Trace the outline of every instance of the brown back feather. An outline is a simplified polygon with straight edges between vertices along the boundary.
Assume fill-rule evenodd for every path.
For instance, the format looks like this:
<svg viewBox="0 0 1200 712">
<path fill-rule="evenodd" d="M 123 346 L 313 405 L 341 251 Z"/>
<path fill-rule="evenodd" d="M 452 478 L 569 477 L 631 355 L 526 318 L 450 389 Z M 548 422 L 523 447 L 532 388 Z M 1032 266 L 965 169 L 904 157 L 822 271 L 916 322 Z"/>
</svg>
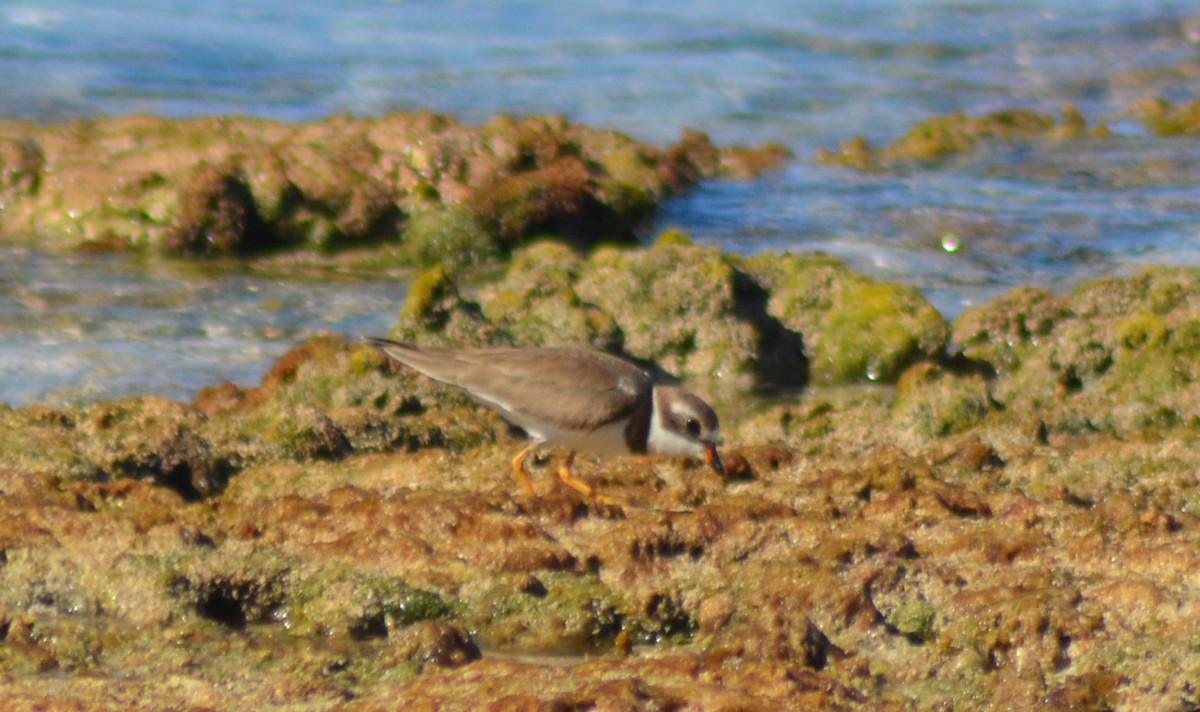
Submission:
<svg viewBox="0 0 1200 712">
<path fill-rule="evenodd" d="M 638 367 L 614 356 L 599 352 L 573 348 L 497 349 L 456 349 L 412 346 L 382 339 L 371 340 L 394 358 L 435 380 L 464 388 L 485 402 L 495 401 L 511 408 L 516 419 L 552 420 L 574 429 L 591 430 L 632 411 L 651 394 L 649 376 Z M 527 403 L 528 407 L 515 407 L 518 402 Z"/>
</svg>

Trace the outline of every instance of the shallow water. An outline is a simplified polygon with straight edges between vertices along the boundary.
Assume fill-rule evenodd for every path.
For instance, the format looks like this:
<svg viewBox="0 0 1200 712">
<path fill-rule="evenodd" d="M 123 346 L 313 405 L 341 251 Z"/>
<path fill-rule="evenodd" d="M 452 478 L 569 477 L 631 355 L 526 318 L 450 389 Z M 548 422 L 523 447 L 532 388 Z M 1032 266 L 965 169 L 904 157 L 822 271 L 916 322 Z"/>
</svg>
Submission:
<svg viewBox="0 0 1200 712">
<path fill-rule="evenodd" d="M 387 333 L 393 324 L 406 286 L 394 280 L 284 279 L 242 271 L 213 272 L 157 263 L 152 268 L 117 257 L 53 257 L 25 250 L 0 247 L 0 394 L 7 403 L 78 401 L 126 394 L 151 393 L 188 400 L 199 388 L 226 380 L 255 384 L 270 363 L 304 339 L 329 330 L 352 336 Z"/>
<path fill-rule="evenodd" d="M 484 8 L 462 2 L 213 2 L 195 6 L 158 0 L 96 4 L 73 0 L 16 1 L 0 5 L 0 115 L 48 120 L 80 115 L 144 112 L 172 116 L 234 112 L 296 121 L 342 112 L 365 114 L 425 107 L 481 122 L 496 113 L 556 113 L 665 144 L 688 126 L 708 131 L 719 143 L 780 141 L 795 149 L 798 158 L 782 173 L 749 183 L 712 183 L 668 205 L 648 234 L 665 225 L 683 227 L 700 241 L 743 252 L 823 249 L 876 276 L 917 284 L 949 316 L 1022 282 L 1065 288 L 1082 278 L 1128 271 L 1145 262 L 1200 263 L 1200 141 L 1154 138 L 1124 113 L 1136 99 L 1159 96 L 1178 102 L 1196 97 L 1200 64 L 1200 10 L 1194 2 L 989 2 L 876 0 L 828 4 L 686 2 L 560 4 L 534 0 Z M 276 280 L 248 274 L 164 273 L 110 258 L 51 259 L 25 250 L 6 250 L 0 257 L 0 401 L 19 404 L 153 391 L 180 398 L 219 380 L 255 381 L 274 358 L 308 334 L 329 329 L 350 334 L 387 331 L 403 296 L 403 284 Z M 937 170 L 868 176 L 812 162 L 815 152 L 859 133 L 878 146 L 896 139 L 918 120 L 953 111 L 975 114 L 1018 106 L 1053 112 L 1069 100 L 1091 121 L 1109 121 L 1117 140 L 978 153 Z"/>
</svg>

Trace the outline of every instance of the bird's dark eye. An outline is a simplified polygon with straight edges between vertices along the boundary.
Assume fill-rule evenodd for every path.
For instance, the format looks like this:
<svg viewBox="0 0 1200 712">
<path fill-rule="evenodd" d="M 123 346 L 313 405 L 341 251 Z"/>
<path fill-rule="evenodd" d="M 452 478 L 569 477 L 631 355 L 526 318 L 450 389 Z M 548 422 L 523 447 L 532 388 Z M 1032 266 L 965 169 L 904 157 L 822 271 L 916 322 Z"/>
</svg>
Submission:
<svg viewBox="0 0 1200 712">
<path fill-rule="evenodd" d="M 686 417 L 684 420 L 684 424 L 685 430 L 689 437 L 698 438 L 700 434 L 700 423 L 696 418 Z"/>
</svg>

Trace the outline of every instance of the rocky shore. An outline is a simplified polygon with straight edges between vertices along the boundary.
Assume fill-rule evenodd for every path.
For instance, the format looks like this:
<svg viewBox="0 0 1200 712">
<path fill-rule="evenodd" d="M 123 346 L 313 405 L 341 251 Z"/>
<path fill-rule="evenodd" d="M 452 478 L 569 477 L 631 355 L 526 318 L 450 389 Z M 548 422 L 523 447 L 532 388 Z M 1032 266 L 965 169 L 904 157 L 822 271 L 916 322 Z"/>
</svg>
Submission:
<svg viewBox="0 0 1200 712">
<path fill-rule="evenodd" d="M 448 116 L 419 111 L 368 119 L 339 116 L 299 125 L 230 116 L 176 120 L 145 116 L 95 118 L 51 125 L 0 120 L 0 241 L 32 244 L 51 251 L 89 250 L 182 256 L 239 257 L 302 251 L 325 255 L 372 247 L 365 260 L 374 266 L 445 263 L 471 264 L 501 257 L 514 246 L 545 232 L 584 248 L 603 240 L 631 243 L 633 228 L 667 196 L 691 188 L 702 178 L 751 176 L 779 165 L 791 153 L 781 145 L 718 149 L 705 134 L 688 131 L 676 145 L 659 149 L 613 131 L 572 124 L 559 117 L 498 118 L 482 126 L 467 126 Z"/>
<path fill-rule="evenodd" d="M 5 143 L 0 233 L 79 246 L 243 255 L 294 241 L 318 251 L 374 243 L 426 268 L 414 280 L 393 336 L 432 344 L 585 344 L 656 364 L 710 399 L 722 417 L 724 479 L 698 463 L 649 458 L 578 459 L 576 473 L 620 505 L 600 504 L 554 483 L 553 454 L 534 465 L 536 497 L 519 491 L 508 464 L 524 440 L 491 412 L 390 362 L 373 348 L 330 336 L 297 345 L 257 385 L 215 384 L 184 404 L 151 395 L 72 407 L 0 408 L 0 694 L 11 709 L 737 709 L 1190 709 L 1199 705 L 1200 447 L 1200 270 L 1159 267 L 1082 284 L 1066 295 L 1022 287 L 947 322 L 916 289 L 873 281 L 825 255 L 730 256 L 670 230 L 646 248 L 614 240 L 668 192 L 736 168 L 735 156 L 776 155 L 771 149 L 725 152 L 694 136 L 664 152 L 544 119 L 494 124 L 552 126 L 575 142 L 492 143 L 442 117 L 421 116 L 364 123 L 347 132 L 344 119 L 288 128 L 227 119 L 179 123 L 189 162 L 158 158 L 160 179 L 110 181 L 110 191 L 73 202 L 73 187 L 95 182 L 60 166 L 72 155 L 64 127 L 29 127 L 33 140 Z M 450 161 L 432 139 L 383 179 L 357 163 L 326 162 L 354 173 L 308 188 L 283 156 L 314 149 L 372 153 L 400 123 L 425 121 L 440 140 L 478 141 L 487 168 Z M 414 238 L 427 211 L 466 222 L 489 239 L 478 259 L 503 257 L 501 273 L 482 280 L 463 271 L 457 237 Z M 154 119 L 98 121 L 134 163 L 165 129 Z M 131 215 L 119 203 L 129 194 L 162 196 L 162 213 Z M 533 189 L 530 175 L 570 180 L 583 191 Z M 239 139 L 214 150 L 206 138 L 219 127 Z M 594 236 L 569 217 L 609 220 Z M 349 184 L 364 188 L 339 203 L 328 192 Z M 30 206 L 53 199 L 63 213 Z"/>
</svg>

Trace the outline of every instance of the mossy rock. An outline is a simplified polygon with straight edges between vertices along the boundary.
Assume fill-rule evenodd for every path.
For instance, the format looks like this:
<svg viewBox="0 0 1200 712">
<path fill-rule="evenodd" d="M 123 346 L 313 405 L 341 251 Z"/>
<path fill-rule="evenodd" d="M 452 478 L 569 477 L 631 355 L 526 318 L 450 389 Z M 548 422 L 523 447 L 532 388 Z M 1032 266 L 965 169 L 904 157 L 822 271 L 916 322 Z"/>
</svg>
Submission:
<svg viewBox="0 0 1200 712">
<path fill-rule="evenodd" d="M 217 492 L 235 468 L 230 456 L 211 445 L 207 436 L 207 425 L 202 414 L 186 406 L 160 397 L 146 396 L 99 403 L 85 408 L 78 416 L 74 437 L 78 438 L 76 448 L 96 469 L 98 479 L 107 480 L 121 478 L 149 479 L 174 489 L 188 499 L 194 499 Z"/>
<path fill-rule="evenodd" d="M 462 298 L 454 277 L 446 270 L 427 271 L 416 283 L 397 333 L 403 338 L 424 343 L 551 345 L 588 345 L 653 363 L 679 377 L 703 379 L 715 387 L 743 391 L 766 384 L 802 385 L 808 372 L 798 336 L 785 330 L 765 309 L 767 293 L 729 258 L 716 249 L 692 245 L 688 239 L 671 238 L 646 249 L 603 248 L 584 258 L 559 241 L 546 240 L 517 250 L 503 280 L 480 291 L 476 302 Z M 455 322 L 465 326 L 450 334 Z"/>
<path fill-rule="evenodd" d="M 574 287 L 585 261 L 568 247 L 558 242 L 545 241 L 516 252 L 503 280 L 485 290 L 481 297 L 483 315 L 518 344 L 585 345 L 601 350 L 619 352 L 623 347 L 624 336 L 614 317 L 598 306 L 582 301 Z"/>
<path fill-rule="evenodd" d="M 1085 137 L 1108 137 L 1110 129 L 1102 123 L 1089 127 L 1085 118 L 1074 105 L 1066 104 L 1061 108 L 1060 117 L 1025 108 L 1002 109 L 982 116 L 970 116 L 960 113 L 932 117 L 918 122 L 902 137 L 886 147 L 876 148 L 859 136 L 844 140 L 836 150 L 823 149 L 817 153 L 817 160 L 823 164 L 844 166 L 866 171 L 876 171 L 903 165 L 938 163 L 952 156 L 967 153 L 988 142 L 1013 143 L 1019 141 L 1060 141 Z"/>
<path fill-rule="evenodd" d="M 935 633 L 934 627 L 936 610 L 931 604 L 926 601 L 917 599 L 905 602 L 896 607 L 886 615 L 887 622 L 901 634 L 916 642 L 928 642 L 934 639 Z"/>
<path fill-rule="evenodd" d="M 77 409 L 62 409 L 34 406 L 18 409 L 0 403 L 0 459 L 4 467 L 23 472 L 49 472 L 65 481 L 93 481 L 106 479 L 107 475 L 100 464 L 92 461 L 77 445 L 80 435 L 77 429 L 79 416 Z"/>
<path fill-rule="evenodd" d="M 1018 137 L 1031 137 L 1047 133 L 1055 127 L 1055 120 L 1052 116 L 1031 110 L 1014 109 L 994 112 L 981 117 L 969 117 L 959 113 L 932 118 L 918 123 L 903 137 L 887 149 L 890 159 L 928 160 L 970 150 L 978 141 L 991 138 L 1009 140 Z"/>
<path fill-rule="evenodd" d="M 735 259 L 715 249 L 671 238 L 640 250 L 601 248 L 588 259 L 575 288 L 581 298 L 612 315 L 624 335 L 625 352 L 654 363 L 682 377 L 703 379 L 742 392 L 763 384 L 802 385 L 809 375 L 799 339 L 766 310 L 767 297 L 763 287 L 739 267 Z"/>
<path fill-rule="evenodd" d="M 897 398 L 892 407 L 893 420 L 899 427 L 912 429 L 923 436 L 933 438 L 960 433 L 980 423 L 992 409 L 988 385 L 980 374 L 952 374 L 929 362 L 922 362 L 908 369 L 899 380 Z"/>
<path fill-rule="evenodd" d="M 488 262 L 542 232 L 552 232 L 587 248 L 606 241 L 636 242 L 632 229 L 670 194 L 690 188 L 703 178 L 729 174 L 726 164 L 738 164 L 748 177 L 775 167 L 766 160 L 745 160 L 738 157 L 772 154 L 770 148 L 720 150 L 701 135 L 688 135 L 675 147 L 660 149 L 617 132 L 573 124 L 558 116 L 502 117 L 481 126 L 466 126 L 448 116 L 419 112 L 368 118 L 336 116 L 297 125 L 243 117 L 168 119 L 147 116 L 101 117 L 47 125 L 0 120 L 0 239 L 65 252 L 85 246 L 97 249 L 158 251 L 181 256 L 251 257 L 279 249 L 307 249 L 314 257 L 379 244 L 410 264 Z"/>
<path fill-rule="evenodd" d="M 1162 98 L 1152 98 L 1138 101 L 1131 110 L 1154 134 L 1162 136 L 1194 136 L 1200 134 L 1200 100 L 1195 99 L 1177 106 Z"/>
<path fill-rule="evenodd" d="M 1036 345 L 1046 338 L 1056 323 L 1066 312 L 1064 306 L 1047 290 L 1028 287 L 1018 287 L 990 302 L 964 311 L 953 323 L 951 338 L 968 358 L 987 364 L 993 371 L 1004 372 L 1017 368 Z"/>
<path fill-rule="evenodd" d="M 385 638 L 396 633 L 398 629 L 421 621 L 450 617 L 453 613 L 453 606 L 435 593 L 410 586 L 398 577 L 366 574 L 348 569 L 333 568 L 316 572 L 297 581 L 289 598 L 287 614 L 291 633 L 298 635 L 337 635 L 358 638 Z"/>
<path fill-rule="evenodd" d="M 494 440 L 496 424 L 486 413 L 469 406 L 465 397 L 393 362 L 375 347 L 362 344 L 348 344 L 336 337 L 320 337 L 306 342 L 281 358 L 255 389 L 237 389 L 232 393 L 203 391 L 197 397 L 198 407 L 217 416 L 204 431 L 219 452 L 230 452 L 240 465 L 279 459 L 298 461 L 340 459 L 354 453 L 428 447 L 468 448 Z"/>
<path fill-rule="evenodd" d="M 400 320 L 391 335 L 395 340 L 432 344 L 480 346 L 509 344 L 512 338 L 486 318 L 478 302 L 462 295 L 453 272 L 442 264 L 437 264 L 420 273 L 411 283 L 408 294 L 400 310 Z"/>
<path fill-rule="evenodd" d="M 623 629 L 630 603 L 593 575 L 543 571 L 533 580 L 528 575 L 492 577 L 486 587 L 466 594 L 466 617 L 479 631 L 484 642 L 498 647 L 542 653 L 577 654 L 611 647 L 616 636 Z"/>
<path fill-rule="evenodd" d="M 1131 277 L 1101 279 L 1083 283 L 1067 296 L 1055 297 L 1041 291 L 1021 287 L 992 302 L 964 313 L 954 324 L 954 340 L 962 345 L 964 355 L 996 373 L 991 393 L 1004 407 L 1037 411 L 1053 425 L 1070 430 L 1115 429 L 1122 432 L 1200 422 L 1200 310 L 1193 297 L 1200 289 L 1200 270 L 1156 266 Z"/>
<path fill-rule="evenodd" d="M 493 260 L 499 253 L 498 239 L 475 213 L 463 206 L 447 205 L 419 209 L 411 214 L 405 226 L 400 254 L 407 261 L 415 265 L 426 266 L 441 263 L 453 268 L 476 265 Z"/>
<path fill-rule="evenodd" d="M 876 282 L 851 270 L 842 261 L 824 255 L 763 254 L 744 260 L 745 269 L 765 286 L 770 295 L 768 311 L 790 329 L 802 334 L 810 362 L 812 381 L 822 384 L 865 382 L 894 382 L 903 370 L 918 360 L 939 358 L 948 337 L 948 327 L 938 311 L 914 287 Z"/>
</svg>

